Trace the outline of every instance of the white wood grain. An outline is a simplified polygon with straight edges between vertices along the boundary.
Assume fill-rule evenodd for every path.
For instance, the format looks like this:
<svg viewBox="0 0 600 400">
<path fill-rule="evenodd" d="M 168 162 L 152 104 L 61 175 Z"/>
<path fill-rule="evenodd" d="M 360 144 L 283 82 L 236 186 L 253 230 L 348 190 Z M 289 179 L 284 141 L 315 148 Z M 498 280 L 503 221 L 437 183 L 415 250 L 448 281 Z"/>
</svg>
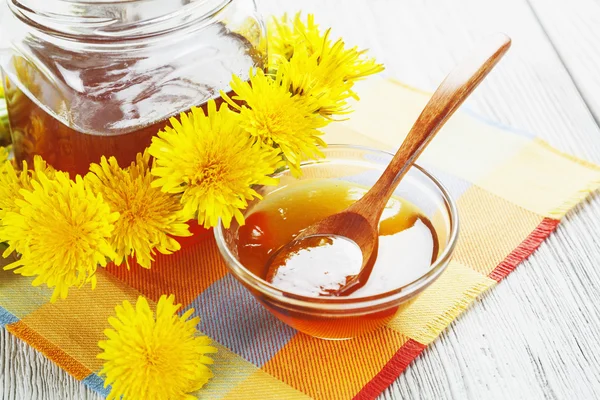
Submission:
<svg viewBox="0 0 600 400">
<path fill-rule="evenodd" d="M 539 21 L 569 71 L 572 78 L 597 121 L 600 121 L 600 2 L 596 0 L 579 0 L 568 2 L 557 0 L 528 0 L 532 8 L 538 16 Z M 566 20 L 571 22 L 567 24 L 562 22 Z"/>
<path fill-rule="evenodd" d="M 91 391 L 56 365 L 24 343 L 12 336 L 4 329 L 0 329 L 0 389 L 1 399 L 6 400 L 62 399 L 67 400 L 95 400 L 101 398 Z"/>
<path fill-rule="evenodd" d="M 541 249 L 453 324 L 381 397 L 387 399 L 480 399 L 587 399 L 600 398 L 600 315 L 599 304 L 600 264 L 600 201 L 597 196 L 567 219 Z M 342 35 L 351 43 L 371 48 L 374 55 L 387 65 L 387 74 L 417 86 L 432 90 L 451 67 L 482 35 L 502 30 L 513 37 L 513 48 L 499 67 L 476 92 L 466 106 L 496 121 L 539 134 L 555 146 L 596 162 L 600 162 L 600 131 L 576 87 L 526 0 L 487 1 L 475 0 L 444 1 L 390 0 L 306 0 L 302 2 L 259 0 L 259 5 L 266 14 L 301 9 L 314 12 L 321 24 L 333 26 L 336 34 Z M 62 371 L 3 331 L 0 335 L 0 386 L 11 399 L 95 398 Z M 577 78 L 579 87 L 598 78 L 590 64 Z M 561 32 L 572 32 L 571 24 L 581 24 L 577 19 L 555 18 L 549 24 L 560 24 Z M 585 17 L 591 22 L 600 17 L 600 11 L 590 6 Z M 573 53 L 560 53 L 567 66 L 577 62 Z M 582 44 L 578 54 L 593 51 Z"/>
</svg>

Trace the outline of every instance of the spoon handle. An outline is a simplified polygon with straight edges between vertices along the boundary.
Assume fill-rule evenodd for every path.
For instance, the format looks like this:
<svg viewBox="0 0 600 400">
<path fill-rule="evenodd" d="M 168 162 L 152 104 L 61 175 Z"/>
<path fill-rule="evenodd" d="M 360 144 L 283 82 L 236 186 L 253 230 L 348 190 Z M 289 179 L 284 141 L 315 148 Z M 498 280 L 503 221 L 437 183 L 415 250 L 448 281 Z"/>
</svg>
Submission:
<svg viewBox="0 0 600 400">
<path fill-rule="evenodd" d="M 354 212 L 359 212 L 376 227 L 384 208 L 400 181 L 431 140 L 448 119 L 495 66 L 510 47 L 511 39 L 503 34 L 495 34 L 469 57 L 456 66 L 439 86 L 416 121 L 399 149 L 382 175 L 372 188 L 362 199 L 351 206 Z"/>
</svg>

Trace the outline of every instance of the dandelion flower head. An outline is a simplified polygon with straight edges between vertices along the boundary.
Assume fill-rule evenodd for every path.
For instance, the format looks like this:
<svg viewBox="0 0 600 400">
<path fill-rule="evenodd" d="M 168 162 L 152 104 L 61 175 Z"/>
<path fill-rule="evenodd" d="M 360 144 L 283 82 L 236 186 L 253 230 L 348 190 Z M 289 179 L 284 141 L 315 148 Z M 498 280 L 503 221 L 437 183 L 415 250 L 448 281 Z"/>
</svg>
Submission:
<svg viewBox="0 0 600 400">
<path fill-rule="evenodd" d="M 244 220 L 241 210 L 247 207 L 248 201 L 260 197 L 253 187 L 255 185 L 274 185 L 278 181 L 270 176 L 282 163 L 277 151 L 257 143 L 242 129 L 240 116 L 223 104 L 217 110 L 215 101 L 209 101 L 206 114 L 201 108 L 192 108 L 191 112 L 181 114 L 179 120 L 175 118 L 169 119 L 172 127 L 168 126 L 153 139 L 149 151 L 155 160 L 151 172 L 157 179 L 151 183 L 166 193 L 181 194 L 184 216 L 197 219 L 199 224 L 207 228 L 216 226 L 220 217 L 225 227 L 229 227 L 233 217 L 242 225 Z"/>
<path fill-rule="evenodd" d="M 23 199 L 16 199 L 15 203 L 19 211 L 9 211 L 4 215 L 0 229 L 0 237 L 10 245 L 3 254 L 5 258 L 15 250 L 21 255 L 19 259 L 4 268 L 25 276 L 34 276 L 33 286 L 44 284 L 54 289 L 51 301 L 67 296 L 69 288 L 91 282 L 93 288 L 96 282 L 95 273 L 98 266 L 105 266 L 115 255 L 108 241 L 112 233 L 114 221 L 118 219 L 118 213 L 112 213 L 102 197 L 91 192 L 79 175 L 74 182 L 64 172 L 53 172 L 55 179 L 50 179 L 45 171 L 39 170 L 36 173 L 37 180 L 30 180 L 31 190 L 22 189 L 18 192 Z"/>
<path fill-rule="evenodd" d="M 114 156 L 107 159 L 102 157 L 100 163 L 90 165 L 90 172 L 86 177 L 86 181 L 95 193 L 100 193 L 108 204 L 113 212 L 118 212 L 120 216 L 115 225 L 111 240 L 111 244 L 116 252 L 115 264 L 119 265 L 126 261 L 129 266 L 129 257 L 135 256 L 137 263 L 145 268 L 149 268 L 156 250 L 164 254 L 169 254 L 180 249 L 180 244 L 172 236 L 190 236 L 186 219 L 181 212 L 182 208 L 178 199 L 171 194 L 162 192 L 157 188 L 152 186 L 153 177 L 150 173 L 150 153 L 137 154 L 136 160 L 131 166 L 125 169 L 120 168 Z"/>
<path fill-rule="evenodd" d="M 231 99 L 228 95 L 222 94 L 227 102 L 240 113 L 240 123 L 244 130 L 260 143 L 278 149 L 292 172 L 298 175 L 301 161 L 308 158 L 319 158 L 323 156 L 318 146 L 327 146 L 321 137 L 324 133 L 318 129 L 327 125 L 329 121 L 323 118 L 318 113 L 318 104 L 311 98 L 294 95 L 289 92 L 289 81 L 280 72 L 274 77 L 267 75 L 261 70 L 255 70 L 250 78 L 250 83 L 234 76 L 230 86 L 235 94 Z M 240 106 L 235 100 L 243 102 Z"/>
<path fill-rule="evenodd" d="M 126 301 L 116 307 L 116 317 L 110 317 L 109 322 L 112 327 L 104 332 L 108 339 L 98 343 L 103 352 L 97 356 L 105 362 L 100 374 L 106 376 L 105 386 L 112 385 L 108 399 L 146 399 L 164 400 L 179 399 L 197 399 L 189 393 L 199 390 L 213 375 L 208 366 L 214 361 L 205 354 L 215 353 L 216 349 L 210 346 L 210 338 L 199 335 L 196 326 L 199 321 L 198 317 L 188 319 L 195 310 L 189 309 L 180 316 L 176 313 L 180 306 L 174 303 L 174 296 L 162 296 L 158 301 L 155 314 L 144 297 L 139 297 L 135 306 Z"/>
</svg>

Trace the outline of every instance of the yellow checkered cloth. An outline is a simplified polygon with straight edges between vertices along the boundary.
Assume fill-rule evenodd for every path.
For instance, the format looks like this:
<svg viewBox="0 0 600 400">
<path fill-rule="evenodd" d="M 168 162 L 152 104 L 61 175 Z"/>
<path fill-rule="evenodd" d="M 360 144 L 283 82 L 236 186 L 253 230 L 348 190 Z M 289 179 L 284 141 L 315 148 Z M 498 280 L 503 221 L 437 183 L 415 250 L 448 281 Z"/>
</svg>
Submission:
<svg viewBox="0 0 600 400">
<path fill-rule="evenodd" d="M 85 288 L 71 292 L 67 299 L 50 305 L 51 290 L 31 285 L 31 279 L 0 271 L 0 325 L 44 354 L 86 385 L 105 396 L 108 392 L 97 373 L 101 367 L 98 344 L 116 305 L 127 299 L 133 303 L 140 293 L 155 301 L 163 294 L 173 293 L 185 307 L 194 307 L 202 320 L 200 329 L 213 338 L 219 350 L 213 368 L 216 377 L 197 394 L 202 399 L 372 399 L 380 393 L 462 312 L 484 291 L 494 286 L 535 250 L 554 229 L 565 214 L 600 185 L 600 168 L 558 151 L 531 135 L 492 124 L 463 111 L 452 118 L 418 161 L 443 182 L 457 201 L 461 224 L 461 232 L 455 255 L 447 270 L 434 284 L 383 328 L 371 334 L 349 341 L 325 341 L 312 338 L 291 329 L 266 312 L 228 272 L 210 235 L 170 256 L 160 256 L 151 270 L 133 267 L 128 273 L 124 268 L 111 267 L 99 271 L 96 291 Z M 329 125 L 325 140 L 330 143 L 350 143 L 390 150 L 397 149 L 430 96 L 396 82 L 374 80 L 365 88 L 350 120 Z"/>
</svg>

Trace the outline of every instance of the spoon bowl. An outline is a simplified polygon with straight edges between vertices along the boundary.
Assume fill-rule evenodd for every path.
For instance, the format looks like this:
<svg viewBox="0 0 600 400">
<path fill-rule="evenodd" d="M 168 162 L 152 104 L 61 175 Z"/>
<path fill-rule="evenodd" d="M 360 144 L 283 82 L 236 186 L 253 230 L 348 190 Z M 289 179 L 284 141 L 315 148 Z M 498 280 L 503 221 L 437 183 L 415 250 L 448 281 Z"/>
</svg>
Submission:
<svg viewBox="0 0 600 400">
<path fill-rule="evenodd" d="M 379 238 L 377 226 L 373 227 L 372 222 L 361 214 L 347 210 L 340 213 L 334 214 L 312 225 L 305 230 L 294 240 L 281 248 L 273 254 L 268 262 L 269 267 L 266 279 L 272 283 L 280 268 L 288 263 L 291 254 L 297 254 L 299 250 L 319 247 L 323 245 L 323 238 L 331 238 L 341 237 L 350 241 L 358 247 L 362 255 L 360 267 L 357 268 L 363 280 L 367 279 L 377 258 L 378 242 Z M 326 291 L 332 295 L 349 294 L 361 287 L 357 278 L 359 274 L 346 276 L 339 289 Z M 316 265 L 307 265 L 304 267 L 313 269 Z"/>
</svg>

